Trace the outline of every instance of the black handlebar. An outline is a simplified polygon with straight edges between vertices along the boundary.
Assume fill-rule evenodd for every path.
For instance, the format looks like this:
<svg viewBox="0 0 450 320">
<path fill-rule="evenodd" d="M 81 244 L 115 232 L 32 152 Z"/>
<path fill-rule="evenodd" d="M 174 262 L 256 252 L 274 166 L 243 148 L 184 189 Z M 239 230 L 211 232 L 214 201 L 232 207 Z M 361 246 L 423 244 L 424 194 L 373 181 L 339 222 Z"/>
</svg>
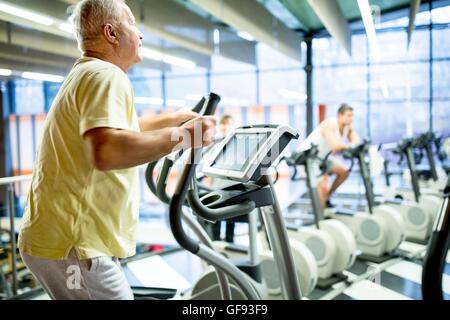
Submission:
<svg viewBox="0 0 450 320">
<path fill-rule="evenodd" d="M 362 142 L 354 147 L 348 149 L 342 152 L 342 157 L 345 159 L 350 160 L 350 166 L 347 172 L 351 172 L 353 168 L 354 164 L 354 160 L 359 158 L 362 154 L 366 154 L 368 152 L 370 145 L 370 140 L 366 139 L 365 138 Z"/>
<path fill-rule="evenodd" d="M 177 242 L 185 249 L 193 253 L 197 253 L 199 249 L 199 242 L 189 237 L 186 233 L 182 225 L 182 207 L 185 201 L 188 189 L 194 176 L 197 163 L 202 153 L 202 148 L 193 149 L 189 149 L 189 156 L 186 160 L 183 170 L 178 181 L 176 189 L 169 204 L 169 219 L 172 232 Z M 217 107 L 220 101 L 220 97 L 217 95 L 212 93 L 205 97 L 204 108 L 201 108 L 205 111 L 208 111 L 208 114 L 213 114 Z"/>
<path fill-rule="evenodd" d="M 348 149 L 342 152 L 342 156 L 346 159 L 348 159 L 357 158 L 361 153 L 365 153 L 368 152 L 370 144 L 370 140 L 366 139 L 365 138 L 362 142 L 354 147 Z"/>
<path fill-rule="evenodd" d="M 192 111 L 200 114 L 200 113 L 205 102 L 206 97 L 202 97 L 201 99 L 192 110 Z"/>
<path fill-rule="evenodd" d="M 444 192 L 444 200 L 436 219 L 438 223 L 435 223 L 432 234 L 430 238 L 426 254 L 423 265 L 422 278 L 422 296 L 424 300 L 437 301 L 444 300 L 443 283 L 443 275 L 445 268 L 447 252 L 448 252 L 450 245 L 450 207 L 449 203 L 450 193 L 450 178 L 449 176 Z"/>
<path fill-rule="evenodd" d="M 148 186 L 151 192 L 155 195 L 156 195 L 156 186 L 155 182 L 153 178 L 153 173 L 158 161 L 154 161 L 150 163 L 149 163 L 146 169 L 145 174 L 145 179 Z"/>
<path fill-rule="evenodd" d="M 170 198 L 166 191 L 166 188 L 169 175 L 171 169 L 175 161 L 171 159 L 168 157 L 166 157 L 163 162 L 163 164 L 160 170 L 156 185 L 156 195 L 163 203 L 167 204 L 170 202 Z"/>
<path fill-rule="evenodd" d="M 154 171 L 158 161 L 154 161 L 148 164 L 145 174 L 146 183 L 153 194 L 160 200 L 164 203 L 169 204 L 170 200 L 169 196 L 166 192 L 167 181 L 169 172 L 176 160 L 182 156 L 184 150 L 180 150 L 176 155 L 174 159 L 172 159 L 169 157 L 165 157 L 161 170 L 155 182 L 153 175 L 154 175 Z M 201 98 L 199 102 L 198 102 L 191 111 L 199 113 L 199 115 L 213 115 L 216 110 L 217 104 L 212 103 L 212 104 L 204 102 L 208 99 L 208 101 L 218 99 L 220 102 L 220 97 L 212 92 L 207 95 Z"/>
</svg>

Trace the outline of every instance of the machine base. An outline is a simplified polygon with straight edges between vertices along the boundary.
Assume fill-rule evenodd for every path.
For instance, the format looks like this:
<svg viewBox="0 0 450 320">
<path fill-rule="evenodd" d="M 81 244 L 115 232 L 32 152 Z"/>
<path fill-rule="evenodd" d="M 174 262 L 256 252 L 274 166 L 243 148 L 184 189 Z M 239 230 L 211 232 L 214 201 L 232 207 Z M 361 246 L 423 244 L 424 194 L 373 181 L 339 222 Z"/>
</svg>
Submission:
<svg viewBox="0 0 450 320">
<path fill-rule="evenodd" d="M 429 241 L 429 237 L 426 239 L 420 239 L 410 238 L 406 238 L 406 241 L 414 243 L 423 245 L 427 245 Z"/>
<path fill-rule="evenodd" d="M 330 277 L 325 279 L 319 278 L 317 282 L 316 287 L 320 289 L 328 289 L 333 285 L 339 282 L 340 282 L 344 281 L 348 279 L 348 276 L 347 276 L 342 273 L 338 273 L 338 274 L 333 275 Z"/>
<path fill-rule="evenodd" d="M 384 255 L 380 256 L 374 256 L 365 254 L 361 254 L 357 256 L 357 259 L 360 260 L 372 262 L 377 263 L 379 264 L 396 257 L 399 255 L 395 254 L 391 254 L 385 253 Z"/>
</svg>

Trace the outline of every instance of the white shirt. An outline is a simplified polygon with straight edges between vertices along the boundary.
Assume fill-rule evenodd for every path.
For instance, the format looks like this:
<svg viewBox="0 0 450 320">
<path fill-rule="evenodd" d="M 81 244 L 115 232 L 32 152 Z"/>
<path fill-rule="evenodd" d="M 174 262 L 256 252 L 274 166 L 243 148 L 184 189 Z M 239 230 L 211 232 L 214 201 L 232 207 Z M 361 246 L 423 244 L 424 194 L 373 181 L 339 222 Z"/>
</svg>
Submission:
<svg viewBox="0 0 450 320">
<path fill-rule="evenodd" d="M 331 147 L 323 135 L 322 130 L 323 126 L 327 126 L 331 125 L 335 127 L 335 132 L 336 138 L 340 141 L 348 137 L 349 133 L 349 127 L 345 126 L 342 134 L 340 133 L 337 118 L 328 118 L 321 123 L 303 142 L 300 147 L 300 151 L 308 150 L 311 146 L 313 144 L 317 146 L 319 151 L 318 156 L 323 159 L 332 149 Z"/>
</svg>

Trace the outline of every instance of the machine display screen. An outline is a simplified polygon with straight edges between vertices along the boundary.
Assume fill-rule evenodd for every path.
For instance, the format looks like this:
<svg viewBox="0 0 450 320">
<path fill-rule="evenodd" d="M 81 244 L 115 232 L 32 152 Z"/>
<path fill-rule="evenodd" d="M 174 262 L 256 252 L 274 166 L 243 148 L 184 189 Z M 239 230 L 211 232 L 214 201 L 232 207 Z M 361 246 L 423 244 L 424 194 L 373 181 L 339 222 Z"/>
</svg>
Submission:
<svg viewBox="0 0 450 320">
<path fill-rule="evenodd" d="M 262 133 L 249 133 L 235 134 L 227 143 L 217 157 L 212 167 L 220 169 L 238 171 L 243 171 L 248 165 L 252 159 L 270 135 L 270 132 L 264 132 Z"/>
</svg>

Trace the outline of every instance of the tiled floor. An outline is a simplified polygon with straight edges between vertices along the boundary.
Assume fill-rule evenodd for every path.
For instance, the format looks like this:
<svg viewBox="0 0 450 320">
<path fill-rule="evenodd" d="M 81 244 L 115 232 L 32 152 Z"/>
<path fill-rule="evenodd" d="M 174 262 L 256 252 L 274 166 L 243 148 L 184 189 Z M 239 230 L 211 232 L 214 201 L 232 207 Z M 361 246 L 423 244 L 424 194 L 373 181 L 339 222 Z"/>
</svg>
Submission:
<svg viewBox="0 0 450 320">
<path fill-rule="evenodd" d="M 350 285 L 346 285 L 345 289 L 339 289 L 344 283 L 339 283 L 327 290 L 316 289 L 307 297 L 311 299 L 325 299 L 346 300 L 350 299 L 355 300 L 421 300 L 421 276 L 422 268 L 421 261 L 408 261 L 400 259 L 377 274 L 366 279 Z M 133 286 L 163 287 L 185 289 L 192 285 L 202 273 L 204 265 L 199 258 L 185 251 L 180 251 L 173 253 L 144 259 L 136 262 L 132 265 L 123 267 L 129 282 Z M 355 264 L 346 272 L 350 279 L 356 278 L 377 266 L 357 259 Z M 450 257 L 448 257 L 445 272 L 443 276 L 443 289 L 445 293 L 445 299 L 450 299 Z M 43 294 L 33 299 L 48 299 L 47 295 Z"/>
<path fill-rule="evenodd" d="M 332 292 L 340 286 L 338 284 L 328 290 L 316 290 L 308 297 L 312 299 L 318 299 L 333 296 L 334 299 L 355 299 L 359 300 L 370 299 L 386 299 L 390 300 L 421 299 L 421 274 L 422 270 L 421 261 L 411 261 L 401 260 L 384 269 L 378 274 L 368 279 L 352 284 L 345 288 L 341 293 L 334 296 Z M 183 276 L 187 281 L 192 283 L 201 274 L 202 264 L 197 257 L 192 257 L 189 253 L 181 252 L 163 258 L 169 265 Z M 293 182 L 287 179 L 282 179 L 276 185 L 276 192 L 282 207 L 287 210 L 288 205 L 306 192 L 305 182 L 301 181 Z M 364 273 L 370 268 L 374 268 L 373 264 L 367 263 L 357 260 L 355 264 L 347 271 L 350 277 Z M 351 179 L 340 191 L 344 193 L 349 192 L 353 193 L 358 190 L 363 191 L 363 187 L 357 176 Z M 443 281 L 444 290 L 446 294 L 446 299 L 450 298 L 450 264 L 447 264 Z M 420 249 L 420 245 L 404 242 L 401 247 L 406 251 L 412 251 Z M 246 225 L 237 224 L 236 234 L 241 235 L 246 233 L 247 229 Z M 382 190 L 382 179 L 376 182 L 376 190 Z M 356 201 L 364 202 L 364 198 Z M 237 238 L 245 239 L 246 238 L 237 236 Z M 241 241 L 246 244 L 246 239 Z M 161 274 L 165 272 L 160 270 Z"/>
<path fill-rule="evenodd" d="M 316 289 L 310 294 L 308 298 L 313 299 L 320 299 L 331 295 L 335 299 L 375 300 L 379 299 L 384 300 L 408 300 L 412 299 L 416 300 L 421 299 L 421 276 L 422 268 L 421 261 L 406 261 L 401 259 L 379 273 L 366 279 L 347 286 L 341 293 L 333 296 L 332 292 L 337 290 L 343 283 L 339 283 L 327 290 L 322 290 Z M 148 264 L 149 268 L 145 271 L 153 274 L 158 280 L 156 283 L 173 283 L 173 274 L 176 273 L 186 281 L 192 284 L 201 274 L 202 270 L 202 264 L 200 260 L 188 253 L 182 251 L 161 257 L 166 263 L 165 268 L 157 269 L 163 265 L 159 263 L 154 265 Z M 363 261 L 357 260 L 353 266 L 347 271 L 350 280 L 376 267 L 373 263 L 368 263 Z M 446 299 L 450 299 L 450 264 L 448 264 L 443 278 L 443 287 Z M 139 282 L 135 282 L 139 276 L 129 281 L 134 284 L 139 284 Z M 149 278 L 145 276 L 140 276 L 144 279 Z M 130 279 L 129 271 L 126 272 Z M 161 279 L 167 279 L 166 282 Z"/>
</svg>

